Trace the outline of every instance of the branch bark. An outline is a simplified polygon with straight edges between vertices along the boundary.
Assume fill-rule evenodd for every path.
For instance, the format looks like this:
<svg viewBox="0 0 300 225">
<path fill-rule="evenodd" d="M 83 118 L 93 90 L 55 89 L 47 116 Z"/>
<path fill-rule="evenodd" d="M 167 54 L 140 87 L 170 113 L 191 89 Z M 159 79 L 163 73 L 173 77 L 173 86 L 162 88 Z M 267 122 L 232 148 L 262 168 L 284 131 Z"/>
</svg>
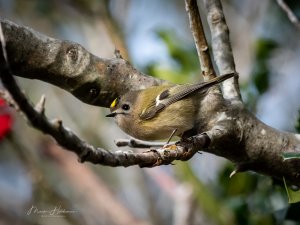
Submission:
<svg viewBox="0 0 300 225">
<path fill-rule="evenodd" d="M 186 0 L 185 3 L 187 13 L 189 17 L 190 26 L 195 43 L 197 51 L 203 77 L 205 81 L 209 80 L 217 76 L 216 75 L 216 74 L 213 67 L 209 52 L 209 48 L 207 42 L 204 32 L 198 8 L 197 1 L 198 0 Z"/>
<path fill-rule="evenodd" d="M 220 0 L 204 0 L 205 5 L 207 10 L 207 18 L 211 33 L 212 39 L 212 50 L 217 67 L 220 74 L 232 73 L 236 73 L 235 65 L 229 36 L 229 30 L 225 20 L 225 18 Z M 238 81 L 238 75 L 233 78 L 228 80 L 223 83 L 223 94 L 225 99 L 229 99 L 233 102 L 240 104 L 242 104 Z"/>
<path fill-rule="evenodd" d="M 7 45 L 7 55 L 13 75 L 31 79 L 36 79 L 50 83 L 63 89 L 69 92 L 82 101 L 89 104 L 105 107 L 109 107 L 110 103 L 117 97 L 125 93 L 129 90 L 140 89 L 155 85 L 159 85 L 167 82 L 146 75 L 140 72 L 133 67 L 126 61 L 119 57 L 108 59 L 97 57 L 88 52 L 79 44 L 69 41 L 64 41 L 48 37 L 27 27 L 21 26 L 6 20 L 0 20 Z"/>
</svg>

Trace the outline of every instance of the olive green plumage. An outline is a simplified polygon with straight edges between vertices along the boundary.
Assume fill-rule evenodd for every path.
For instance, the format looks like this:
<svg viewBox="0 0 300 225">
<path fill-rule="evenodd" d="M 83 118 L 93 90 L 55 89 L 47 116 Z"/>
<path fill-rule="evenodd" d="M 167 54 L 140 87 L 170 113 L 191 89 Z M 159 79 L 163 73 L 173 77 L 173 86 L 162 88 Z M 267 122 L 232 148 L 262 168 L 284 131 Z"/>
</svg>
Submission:
<svg viewBox="0 0 300 225">
<path fill-rule="evenodd" d="M 234 74 L 228 74 L 214 78 L 208 82 L 204 82 L 193 84 L 174 85 L 164 86 L 154 86 L 146 89 L 135 91 L 130 91 L 114 101 L 111 105 L 111 114 L 107 115 L 109 117 L 114 117 L 117 124 L 124 132 L 138 139 L 145 140 L 158 140 L 168 138 L 175 129 L 178 131 L 174 134 L 180 136 L 185 132 L 193 129 L 198 122 L 197 119 L 197 115 L 201 101 L 209 88 L 229 78 L 234 76 Z"/>
</svg>

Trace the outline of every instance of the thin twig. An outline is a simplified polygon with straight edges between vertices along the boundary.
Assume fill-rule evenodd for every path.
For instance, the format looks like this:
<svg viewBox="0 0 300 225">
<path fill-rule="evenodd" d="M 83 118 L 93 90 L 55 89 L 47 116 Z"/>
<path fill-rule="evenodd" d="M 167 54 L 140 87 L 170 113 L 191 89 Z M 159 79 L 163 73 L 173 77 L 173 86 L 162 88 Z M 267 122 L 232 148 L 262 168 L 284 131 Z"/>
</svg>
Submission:
<svg viewBox="0 0 300 225">
<path fill-rule="evenodd" d="M 284 0 L 277 0 L 277 2 L 281 9 L 286 13 L 288 17 L 292 24 L 293 23 L 299 30 L 300 28 L 300 22 L 296 15 L 293 12 L 290 7 L 286 4 Z"/>
<path fill-rule="evenodd" d="M 199 12 L 197 2 L 197 0 L 185 0 L 186 10 L 189 17 L 189 21 L 191 30 L 195 43 L 200 63 L 201 67 L 202 74 L 205 81 L 209 80 L 215 77 L 216 75 L 215 71 L 214 71 L 212 63 L 209 52 L 209 48 L 205 36 Z"/>
<path fill-rule="evenodd" d="M 45 113 L 45 107 L 46 99 L 45 95 L 42 95 L 40 101 L 35 105 L 35 109 L 38 113 L 43 114 Z"/>
<path fill-rule="evenodd" d="M 165 143 L 166 142 L 147 142 L 135 139 L 117 139 L 113 142 L 115 142 L 116 146 L 121 147 L 141 148 L 151 148 L 163 147 Z"/>
</svg>

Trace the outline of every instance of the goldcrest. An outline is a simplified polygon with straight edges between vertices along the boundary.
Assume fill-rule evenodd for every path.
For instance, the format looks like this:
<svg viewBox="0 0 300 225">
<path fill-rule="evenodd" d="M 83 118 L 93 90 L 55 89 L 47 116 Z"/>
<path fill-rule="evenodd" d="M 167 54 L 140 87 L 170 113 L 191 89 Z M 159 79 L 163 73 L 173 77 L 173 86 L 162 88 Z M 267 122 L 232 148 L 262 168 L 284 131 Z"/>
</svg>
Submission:
<svg viewBox="0 0 300 225">
<path fill-rule="evenodd" d="M 221 82 L 234 76 L 236 74 L 232 73 L 214 78 L 206 82 L 202 82 L 193 84 L 155 86 L 145 89 L 134 91 L 130 91 L 113 101 L 110 107 L 111 113 L 106 116 L 109 117 L 113 117 L 118 126 L 126 133 L 135 138 L 142 140 L 159 140 L 167 138 L 176 130 L 175 135 L 180 136 L 193 129 L 198 122 L 197 119 L 197 115 L 201 101 L 206 94 L 208 89 Z"/>
</svg>

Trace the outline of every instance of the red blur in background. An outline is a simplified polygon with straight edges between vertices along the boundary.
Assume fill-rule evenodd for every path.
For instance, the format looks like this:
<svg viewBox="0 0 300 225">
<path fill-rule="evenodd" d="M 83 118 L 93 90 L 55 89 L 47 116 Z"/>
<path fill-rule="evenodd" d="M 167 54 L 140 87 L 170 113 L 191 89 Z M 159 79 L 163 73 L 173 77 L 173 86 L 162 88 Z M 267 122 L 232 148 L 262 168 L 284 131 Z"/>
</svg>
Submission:
<svg viewBox="0 0 300 225">
<path fill-rule="evenodd" d="M 8 110 L 8 107 L 5 101 L 1 98 L 0 99 L 0 141 L 11 131 L 13 120 L 11 115 Z"/>
</svg>

